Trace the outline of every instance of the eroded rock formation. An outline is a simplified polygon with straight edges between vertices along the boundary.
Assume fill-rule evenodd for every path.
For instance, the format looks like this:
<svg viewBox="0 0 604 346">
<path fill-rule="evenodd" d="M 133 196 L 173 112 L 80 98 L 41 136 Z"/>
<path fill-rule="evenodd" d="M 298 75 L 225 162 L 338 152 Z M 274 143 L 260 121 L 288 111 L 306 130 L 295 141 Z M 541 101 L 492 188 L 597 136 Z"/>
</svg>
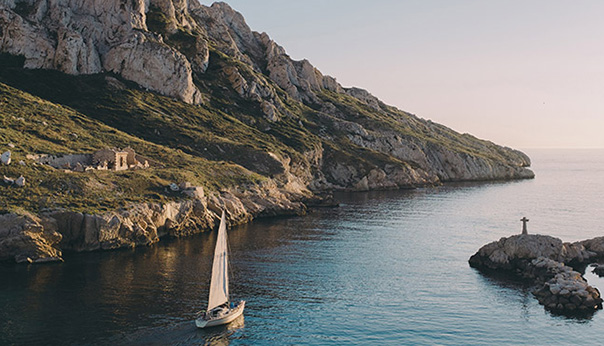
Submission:
<svg viewBox="0 0 604 346">
<path fill-rule="evenodd" d="M 62 238 L 62 236 L 54 225 L 46 219 L 42 219 L 27 213 L 19 215 L 14 213 L 8 213 L 0 216 L 0 260 L 13 260 L 18 263 L 40 263 L 54 261 L 61 261 L 62 252 L 60 250 L 58 245 Z"/>
<path fill-rule="evenodd" d="M 22 1 L 3 1 L 0 5 L 0 51 L 25 57 L 25 68 L 36 68 L 55 69 L 70 74 L 90 74 L 99 73 L 105 70 L 117 73 L 145 87 L 169 96 L 177 97 L 188 103 L 200 103 L 200 95 L 192 80 L 192 69 L 189 61 L 177 50 L 164 43 L 161 38 L 147 31 L 146 15 L 151 5 L 148 1 L 138 0 L 131 1 L 103 0 L 86 1 L 82 0 L 71 1 L 61 0 L 24 0 Z M 183 18 L 187 15 L 182 11 L 182 1 L 153 1 L 173 10 L 168 12 L 168 22 L 186 24 Z M 175 2 L 181 6 L 174 6 Z"/>
<path fill-rule="evenodd" d="M 502 238 L 498 241 L 490 243 L 484 246 L 469 259 L 470 266 L 487 272 L 496 271 L 506 271 L 532 281 L 537 285 L 533 291 L 536 298 L 549 310 L 564 313 L 586 313 L 602 308 L 602 299 L 598 290 L 588 284 L 581 274 L 574 270 L 572 266 L 583 267 L 592 261 L 604 257 L 604 238 L 599 238 L 573 243 L 563 243 L 560 239 L 549 236 L 525 234 Z"/>
<path fill-rule="evenodd" d="M 305 197 L 288 195 L 274 186 L 264 186 L 261 188 L 227 191 L 206 196 L 198 188 L 190 187 L 182 192 L 193 191 L 192 198 L 181 201 L 162 204 L 152 203 L 136 204 L 124 209 L 94 215 L 70 211 L 57 211 L 45 213 L 39 217 L 28 214 L 21 214 L 10 213 L 0 216 L 0 260 L 13 260 L 19 263 L 23 262 L 36 263 L 62 260 L 62 251 L 91 251 L 150 245 L 157 242 L 164 236 L 180 237 L 210 230 L 216 227 L 222 210 L 226 210 L 228 222 L 230 226 L 246 223 L 257 217 L 305 214 L 306 206 L 301 202 L 295 202 Z"/>
</svg>

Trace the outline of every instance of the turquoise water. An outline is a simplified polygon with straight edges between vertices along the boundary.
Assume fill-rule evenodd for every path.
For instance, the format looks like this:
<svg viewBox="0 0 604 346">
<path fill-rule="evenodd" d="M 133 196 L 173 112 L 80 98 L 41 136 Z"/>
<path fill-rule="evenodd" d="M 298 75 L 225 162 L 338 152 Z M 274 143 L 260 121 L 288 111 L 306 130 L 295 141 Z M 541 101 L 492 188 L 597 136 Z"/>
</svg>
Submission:
<svg viewBox="0 0 604 346">
<path fill-rule="evenodd" d="M 537 178 L 533 180 L 501 183 L 461 184 L 419 190 L 344 194 L 338 196 L 342 203 L 340 208 L 317 210 L 305 217 L 258 221 L 229 231 L 232 270 L 231 293 L 233 298 L 248 300 L 244 318 L 229 326 L 197 331 L 192 321 L 195 311 L 205 308 L 215 233 L 163 242 L 152 247 L 133 250 L 68 255 L 65 263 L 33 266 L 0 265 L 0 344 L 117 344 L 316 345 L 460 345 L 541 345 L 564 344 L 599 344 L 604 326 L 604 310 L 587 319 L 575 319 L 552 315 L 541 307 L 521 282 L 487 277 L 469 267 L 467 260 L 481 245 L 521 231 L 520 217 L 527 216 L 529 233 L 548 234 L 572 241 L 603 235 L 604 150 L 528 150 Z M 588 275 L 590 282 L 604 290 L 601 279 Z"/>
</svg>

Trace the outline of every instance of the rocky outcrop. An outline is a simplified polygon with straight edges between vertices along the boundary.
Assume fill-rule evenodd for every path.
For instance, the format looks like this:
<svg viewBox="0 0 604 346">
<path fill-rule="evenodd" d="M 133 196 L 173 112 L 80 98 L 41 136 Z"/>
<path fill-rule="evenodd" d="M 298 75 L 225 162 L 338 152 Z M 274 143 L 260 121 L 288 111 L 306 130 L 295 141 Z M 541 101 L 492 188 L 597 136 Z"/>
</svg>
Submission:
<svg viewBox="0 0 604 346">
<path fill-rule="evenodd" d="M 541 257 L 564 263 L 583 263 L 598 256 L 598 254 L 587 249 L 580 243 L 564 243 L 559 239 L 554 237 L 543 235 L 535 235 L 527 234 L 501 238 L 499 241 L 490 243 L 479 249 L 477 253 L 470 258 L 470 265 L 476 268 L 482 269 L 501 270 L 514 270 L 519 266 L 521 262 L 526 262 Z"/>
<path fill-rule="evenodd" d="M 143 87 L 177 98 L 189 103 L 201 103 L 201 95 L 193 83 L 191 63 L 180 52 L 163 42 L 162 38 L 147 32 L 146 15 L 152 5 L 146 0 L 123 1 L 111 0 L 75 1 L 19 0 L 0 4 L 0 51 L 25 57 L 25 68 L 37 68 L 54 69 L 70 74 L 92 74 L 107 71 L 115 72 Z M 169 23 L 174 23 L 186 28 L 192 25 L 188 22 L 187 1 L 164 1 L 152 1 L 153 5 L 162 4 L 169 16 Z M 201 55 L 197 54 L 195 63 L 207 66 L 207 61 L 203 62 L 203 56 L 207 56 L 207 44 L 203 43 L 199 45 Z"/>
<path fill-rule="evenodd" d="M 122 211 L 115 211 L 97 215 L 84 214 L 70 211 L 62 211 L 50 213 L 46 216 L 56 222 L 56 228 L 64 235 L 60 245 L 63 250 L 84 251 L 103 250 L 144 245 L 150 245 L 158 241 L 163 235 L 180 236 L 196 233 L 213 228 L 214 216 L 208 212 L 206 204 L 200 200 L 186 200 L 186 201 L 163 204 L 139 204 Z"/>
<path fill-rule="evenodd" d="M 582 246 L 583 247 L 588 251 L 592 252 L 593 253 L 598 257 L 604 257 L 604 237 L 597 237 L 595 238 L 582 241 L 581 241 L 574 243 L 578 246 Z"/>
<path fill-rule="evenodd" d="M 563 243 L 560 239 L 549 236 L 539 235 L 526 235 L 522 234 L 500 239 L 499 241 L 490 243 L 484 246 L 469 259 L 470 266 L 486 272 L 499 271 L 509 272 L 532 281 L 536 284 L 534 294 L 541 304 L 550 310 L 562 313 L 582 313 L 602 309 L 602 300 L 599 292 L 596 288 L 589 286 L 581 274 L 565 263 L 575 266 L 583 267 L 591 261 L 604 255 L 602 251 L 593 251 L 585 247 L 582 243 L 595 244 L 602 240 L 588 240 L 584 242 L 570 243 Z"/>
<path fill-rule="evenodd" d="M 43 220 L 30 214 L 25 213 L 21 215 L 14 213 L 8 213 L 0 216 L 0 260 L 13 260 L 18 263 L 41 263 L 53 261 L 60 261 L 62 253 L 59 247 L 59 243 L 62 237 L 52 223 L 47 220 Z"/>
<path fill-rule="evenodd" d="M 199 90 L 193 85 L 192 70 L 191 65 L 184 55 L 172 48 L 152 38 L 147 34 L 136 32 L 127 40 L 111 48 L 106 55 L 104 61 L 104 69 L 119 74 L 125 78 L 136 82 L 142 86 L 169 96 L 176 97 L 188 103 L 201 103 L 202 99 Z"/>
<path fill-rule="evenodd" d="M 164 204 L 152 203 L 135 204 L 126 209 L 113 211 L 95 215 L 69 211 L 56 211 L 46 213 L 39 218 L 28 214 L 20 215 L 12 213 L 0 216 L 0 260 L 14 260 L 19 263 L 24 262 L 35 263 L 61 260 L 62 251 L 84 251 L 107 250 L 150 245 L 157 242 L 163 236 L 180 237 L 215 229 L 222 210 L 227 211 L 227 219 L 230 226 L 246 223 L 255 218 L 282 215 L 301 215 L 307 210 L 303 203 L 294 201 L 309 197 L 276 187 L 272 182 L 267 185 L 230 191 L 205 196 L 202 188 L 188 187 L 182 190 L 184 194 L 192 193 L 193 198 Z"/>
<path fill-rule="evenodd" d="M 361 147 L 370 149 L 396 158 L 402 161 L 412 163 L 422 170 L 437 178 L 443 182 L 505 179 L 534 178 L 534 173 L 527 168 L 530 164 L 530 159 L 523 153 L 507 148 L 498 148 L 494 149 L 486 143 L 476 149 L 476 152 L 489 153 L 493 156 L 502 156 L 502 160 L 495 160 L 482 155 L 472 155 L 467 152 L 457 151 L 436 142 L 422 140 L 412 136 L 406 136 L 393 131 L 385 131 L 381 132 L 369 130 L 358 124 L 341 120 L 334 123 L 337 129 L 346 133 L 351 142 Z M 477 145 L 482 144 L 477 139 Z"/>
<path fill-rule="evenodd" d="M 599 276 L 600 277 L 604 277 L 604 265 L 600 264 L 595 264 L 593 267 L 592 272 Z"/>
</svg>

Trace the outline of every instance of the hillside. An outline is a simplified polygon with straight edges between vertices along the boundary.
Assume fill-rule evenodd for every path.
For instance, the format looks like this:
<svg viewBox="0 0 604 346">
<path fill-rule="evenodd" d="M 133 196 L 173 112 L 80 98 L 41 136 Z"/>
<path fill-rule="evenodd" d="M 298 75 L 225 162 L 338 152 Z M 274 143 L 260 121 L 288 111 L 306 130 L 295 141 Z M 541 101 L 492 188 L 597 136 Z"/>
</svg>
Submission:
<svg viewBox="0 0 604 346">
<path fill-rule="evenodd" d="M 363 89 L 342 87 L 334 78 L 324 75 L 307 61 L 294 61 L 267 34 L 251 31 L 241 15 L 222 2 L 204 7 L 195 1 L 162 0 L 121 2 L 109 0 L 59 2 L 0 0 L 0 124 L 0 151 L 11 150 L 13 164 L 0 166 L 0 174 L 14 178 L 23 175 L 27 183 L 21 188 L 0 183 L 0 208 L 21 219 L 60 238 L 50 247 L 82 251 L 152 243 L 165 234 L 179 235 L 212 227 L 218 209 L 227 208 L 232 223 L 244 222 L 258 216 L 305 212 L 303 203 L 326 191 L 409 188 L 458 181 L 533 178 L 528 157 L 520 152 L 463 134 L 387 105 Z M 88 154 L 100 149 L 130 147 L 153 163 L 150 168 L 137 170 L 73 172 L 38 164 L 27 155 Z M 192 197 L 169 189 L 168 185 L 185 183 L 202 188 L 205 194 Z M 166 205 L 178 205 L 176 214 L 166 214 Z M 72 218 L 81 219 L 76 227 Z"/>
</svg>

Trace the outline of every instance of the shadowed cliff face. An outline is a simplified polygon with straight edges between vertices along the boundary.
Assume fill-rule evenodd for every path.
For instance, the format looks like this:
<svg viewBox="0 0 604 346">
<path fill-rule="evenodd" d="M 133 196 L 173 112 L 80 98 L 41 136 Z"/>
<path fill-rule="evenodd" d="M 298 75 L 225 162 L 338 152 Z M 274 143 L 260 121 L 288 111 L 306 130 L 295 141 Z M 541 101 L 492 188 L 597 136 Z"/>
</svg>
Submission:
<svg viewBox="0 0 604 346">
<path fill-rule="evenodd" d="M 0 51 L 25 57 L 25 68 L 55 69 L 73 75 L 112 72 L 145 88 L 193 104 L 199 104 L 234 115 L 248 126 L 268 134 L 302 155 L 277 155 L 261 149 L 243 157 L 225 155 L 232 161 L 261 174 L 273 177 L 288 176 L 281 181 L 303 180 L 298 182 L 314 190 L 331 189 L 359 190 L 410 187 L 448 181 L 532 178 L 529 158 L 520 152 L 465 135 L 386 105 L 363 89 L 342 87 L 333 77 L 324 75 L 305 60 L 295 61 L 265 33 L 254 32 L 246 24 L 243 16 L 224 3 L 202 6 L 196 0 L 182 1 L 162 0 L 142 1 L 93 0 L 89 1 L 5 0 L 0 3 Z M 202 153 L 211 160 L 220 159 L 219 147 L 211 158 L 209 153 Z"/>
</svg>

